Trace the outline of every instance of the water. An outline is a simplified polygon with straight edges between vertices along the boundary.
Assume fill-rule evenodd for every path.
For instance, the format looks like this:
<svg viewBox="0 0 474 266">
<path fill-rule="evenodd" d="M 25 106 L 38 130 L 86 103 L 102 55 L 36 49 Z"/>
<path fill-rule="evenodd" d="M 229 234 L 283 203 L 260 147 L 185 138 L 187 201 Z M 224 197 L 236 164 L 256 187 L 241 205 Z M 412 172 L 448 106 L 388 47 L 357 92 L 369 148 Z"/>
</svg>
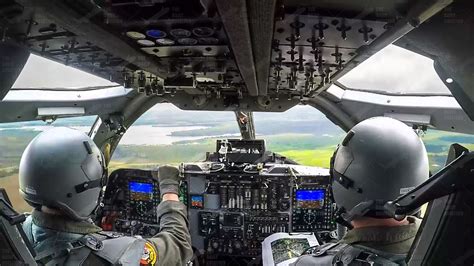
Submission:
<svg viewBox="0 0 474 266">
<path fill-rule="evenodd" d="M 121 145 L 165 145 L 172 144 L 173 142 L 193 140 L 197 140 L 205 138 L 206 136 L 189 137 L 183 136 L 171 136 L 172 132 L 177 132 L 193 130 L 205 129 L 208 127 L 200 126 L 187 126 L 165 127 L 160 127 L 148 125 L 137 125 L 129 128 L 126 133 L 122 138 L 120 142 Z"/>
<path fill-rule="evenodd" d="M 149 125 L 136 125 L 131 127 L 130 127 L 120 141 L 120 145 L 170 145 L 175 142 L 184 141 L 192 141 L 196 143 L 205 138 L 228 137 L 238 137 L 240 134 L 211 135 L 195 136 L 172 136 L 172 132 L 177 132 L 194 130 L 205 129 L 209 127 L 203 126 L 169 126 L 161 127 Z M 42 126 L 26 126 L 18 127 L 0 128 L 0 131 L 9 130 L 16 130 L 20 131 L 23 130 L 41 132 L 54 127 L 53 125 L 46 125 Z M 90 127 L 86 126 L 72 126 L 72 128 L 88 133 L 90 131 Z"/>
</svg>

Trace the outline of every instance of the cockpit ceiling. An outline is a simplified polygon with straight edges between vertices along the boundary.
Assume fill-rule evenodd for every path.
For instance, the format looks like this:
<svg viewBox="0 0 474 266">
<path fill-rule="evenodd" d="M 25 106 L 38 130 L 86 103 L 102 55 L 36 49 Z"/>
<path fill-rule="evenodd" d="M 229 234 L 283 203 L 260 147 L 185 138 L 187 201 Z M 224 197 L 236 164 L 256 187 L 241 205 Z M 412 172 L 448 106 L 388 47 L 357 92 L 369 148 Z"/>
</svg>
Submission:
<svg viewBox="0 0 474 266">
<path fill-rule="evenodd" d="M 196 0 L 176 1 L 112 0 L 108 1 L 70 0 L 59 1 L 43 0 L 32 1 L 22 0 L 9 0 L 0 5 L 2 19 L 6 30 L 5 39 L 27 47 L 31 52 L 107 79 L 149 96 L 180 95 L 200 98 L 198 109 L 209 99 L 242 99 L 249 96 L 265 97 L 264 101 L 283 98 L 300 99 L 320 94 L 335 80 L 374 53 L 397 39 L 448 4 L 445 0 L 428 4 L 423 1 L 379 1 L 375 4 L 370 1 L 278 1 L 274 0 L 256 1 L 231 0 L 225 1 L 200 1 Z"/>
</svg>

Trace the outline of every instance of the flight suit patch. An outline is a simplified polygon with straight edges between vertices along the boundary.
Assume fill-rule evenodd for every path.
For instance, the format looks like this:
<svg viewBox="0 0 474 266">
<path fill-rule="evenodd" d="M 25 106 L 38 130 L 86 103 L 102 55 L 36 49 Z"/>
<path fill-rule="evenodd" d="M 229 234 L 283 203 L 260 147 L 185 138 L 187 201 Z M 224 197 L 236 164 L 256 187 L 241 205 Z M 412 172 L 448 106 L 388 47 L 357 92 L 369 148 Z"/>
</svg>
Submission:
<svg viewBox="0 0 474 266">
<path fill-rule="evenodd" d="M 140 261 L 140 265 L 144 265 L 142 266 L 149 265 L 155 265 L 156 262 L 158 258 L 158 254 L 153 244 L 149 242 L 146 242 L 145 244 L 143 253 Z"/>
</svg>

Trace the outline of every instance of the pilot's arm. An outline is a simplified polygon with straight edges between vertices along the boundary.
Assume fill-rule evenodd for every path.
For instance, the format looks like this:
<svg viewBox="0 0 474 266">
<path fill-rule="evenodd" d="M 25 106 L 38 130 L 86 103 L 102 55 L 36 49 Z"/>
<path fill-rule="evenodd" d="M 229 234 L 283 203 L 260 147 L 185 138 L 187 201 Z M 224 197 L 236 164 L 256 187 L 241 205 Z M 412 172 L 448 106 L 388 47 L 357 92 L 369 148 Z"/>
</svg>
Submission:
<svg viewBox="0 0 474 266">
<path fill-rule="evenodd" d="M 159 167 L 158 173 L 160 188 L 160 192 L 162 196 L 162 201 L 158 207 L 157 213 L 160 223 L 160 232 L 152 238 L 148 237 L 141 263 L 143 265 L 185 265 L 192 257 L 193 253 L 191 245 L 191 239 L 189 231 L 189 225 L 186 213 L 186 206 L 180 202 L 178 197 L 179 183 L 180 179 L 178 169 L 170 166 Z"/>
</svg>

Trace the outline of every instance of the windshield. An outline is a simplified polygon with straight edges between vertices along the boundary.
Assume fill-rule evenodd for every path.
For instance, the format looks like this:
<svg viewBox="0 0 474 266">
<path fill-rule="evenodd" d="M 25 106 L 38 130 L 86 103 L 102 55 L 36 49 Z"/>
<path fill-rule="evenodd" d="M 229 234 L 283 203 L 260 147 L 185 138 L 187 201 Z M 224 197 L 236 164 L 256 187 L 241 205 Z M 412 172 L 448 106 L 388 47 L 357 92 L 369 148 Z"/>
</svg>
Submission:
<svg viewBox="0 0 474 266">
<path fill-rule="evenodd" d="M 159 165 L 168 164 L 177 165 L 182 162 L 199 161 L 204 161 L 206 152 L 215 150 L 215 140 L 219 138 L 240 138 L 240 133 L 238 129 L 234 112 L 184 111 L 171 104 L 163 103 L 154 106 L 139 118 L 127 131 L 122 138 L 112 157 L 109 167 L 110 172 L 118 168 L 130 168 L 153 169 Z"/>
<path fill-rule="evenodd" d="M 279 153 L 301 164 L 329 168 L 330 159 L 333 154 L 336 147 L 342 140 L 346 133 L 327 119 L 324 115 L 314 108 L 309 106 L 297 106 L 283 113 L 255 113 L 254 118 L 257 138 L 262 138 L 266 140 L 267 146 L 271 151 Z M 449 148 L 452 143 L 458 143 L 470 149 L 474 149 L 474 136 L 472 135 L 448 132 L 430 129 L 426 133 L 419 135 L 424 143 L 428 153 L 430 166 L 430 170 L 433 174 L 446 165 L 445 164 Z"/>
<path fill-rule="evenodd" d="M 310 106 L 296 106 L 291 109 L 282 113 L 266 113 L 258 112 L 254 114 L 255 125 L 257 137 L 266 140 L 267 148 L 301 164 L 322 167 L 329 167 L 329 159 L 333 153 L 336 146 L 341 140 L 345 134 L 345 132 L 326 118 L 323 114 L 316 109 Z"/>
<path fill-rule="evenodd" d="M 394 45 L 389 45 L 365 61 L 341 78 L 339 82 L 347 88 L 392 94 L 408 94 L 431 95 L 451 95 L 449 90 L 440 79 L 433 66 L 433 61 L 429 58 Z"/>
</svg>

